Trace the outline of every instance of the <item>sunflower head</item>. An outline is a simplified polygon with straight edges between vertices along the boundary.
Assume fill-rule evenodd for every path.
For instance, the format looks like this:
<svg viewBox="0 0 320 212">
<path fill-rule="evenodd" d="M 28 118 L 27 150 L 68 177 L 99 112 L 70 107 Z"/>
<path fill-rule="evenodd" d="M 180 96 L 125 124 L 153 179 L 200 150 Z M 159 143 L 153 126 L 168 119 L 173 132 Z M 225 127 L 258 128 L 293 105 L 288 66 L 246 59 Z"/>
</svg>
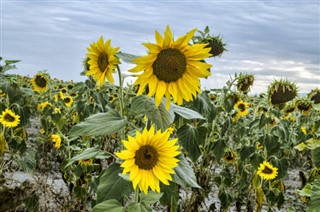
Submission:
<svg viewBox="0 0 320 212">
<path fill-rule="evenodd" d="M 276 80 L 270 84 L 268 88 L 268 98 L 271 104 L 274 105 L 280 105 L 292 100 L 293 99 L 297 96 L 298 89 L 297 88 L 295 84 L 287 80 L 282 80 L 278 81 Z"/>
<path fill-rule="evenodd" d="M 44 74 L 43 73 L 39 73 L 35 75 L 31 81 L 32 87 L 33 85 L 33 90 L 40 93 L 47 91 L 49 86 L 49 81 L 48 77 Z"/>
<path fill-rule="evenodd" d="M 65 96 L 63 99 L 64 102 L 67 107 L 71 107 L 73 103 L 73 99 L 69 96 Z"/>
<path fill-rule="evenodd" d="M 266 180 L 270 180 L 275 179 L 278 174 L 278 168 L 272 166 L 269 162 L 265 161 L 260 165 L 260 167 L 258 169 L 257 173 L 262 179 Z"/>
<path fill-rule="evenodd" d="M 234 105 L 234 109 L 238 111 L 238 113 L 240 116 L 244 116 L 248 114 L 249 110 L 248 112 L 248 107 L 249 107 L 247 103 L 246 103 L 241 100 L 240 100 Z"/>
<path fill-rule="evenodd" d="M 310 99 L 306 98 L 300 98 L 296 100 L 295 103 L 296 108 L 302 113 L 306 115 L 309 114 L 313 107 L 313 103 Z"/>
<path fill-rule="evenodd" d="M 104 41 L 103 37 L 101 36 L 99 40 L 95 43 L 93 42 L 88 49 L 87 58 L 89 58 L 87 63 L 90 65 L 86 74 L 88 76 L 92 75 L 94 80 L 98 86 L 100 86 L 105 83 L 106 79 L 106 77 L 111 84 L 115 83 L 113 78 L 112 73 L 115 73 L 115 69 L 118 64 L 120 64 L 119 58 L 116 55 L 117 51 L 118 53 L 119 48 L 115 48 L 111 47 L 111 40 Z"/>
<path fill-rule="evenodd" d="M 43 111 L 46 107 L 50 107 L 53 105 L 47 101 L 45 102 L 40 103 L 37 105 L 37 109 L 40 111 Z"/>
<path fill-rule="evenodd" d="M 241 100 L 241 97 L 239 93 L 237 92 L 232 91 L 230 92 L 226 95 L 227 100 L 228 99 L 231 100 L 234 104 Z"/>
<path fill-rule="evenodd" d="M 295 108 L 296 108 L 295 104 L 291 102 L 291 103 L 286 104 L 286 105 L 283 110 L 283 111 L 285 114 L 289 114 L 293 112 L 294 112 Z"/>
<path fill-rule="evenodd" d="M 12 110 L 8 109 L 4 110 L 0 116 L 0 123 L 4 126 L 9 128 L 13 128 L 19 125 L 20 121 L 20 116 L 15 114 Z"/>
<path fill-rule="evenodd" d="M 177 139 L 168 140 L 172 131 L 170 129 L 163 132 L 160 130 L 155 133 L 153 125 L 148 131 L 145 127 L 142 133 L 137 131 L 135 138 L 128 135 L 128 141 L 122 140 L 125 149 L 120 152 L 116 153 L 116 155 L 125 161 L 121 165 L 124 169 L 122 174 L 130 173 L 130 181 L 131 179 L 135 190 L 137 186 L 145 193 L 148 193 L 149 186 L 153 191 L 160 192 L 160 181 L 167 186 L 172 179 L 171 174 L 175 174 L 174 169 L 178 164 L 179 160 L 175 157 L 181 153 L 177 150 L 180 146 L 176 145 Z"/>
<path fill-rule="evenodd" d="M 206 44 L 199 44 L 189 45 L 189 42 L 196 31 L 196 29 L 193 30 L 175 40 L 168 25 L 163 37 L 160 33 L 156 31 L 156 44 L 150 43 L 146 43 L 142 44 L 148 49 L 148 55 L 134 59 L 137 66 L 129 70 L 129 72 L 137 73 L 142 72 L 141 74 L 137 74 L 138 79 L 135 81 L 135 85 L 139 85 L 139 89 L 136 95 L 140 95 L 144 92 L 145 88 L 148 88 L 148 96 L 154 96 L 156 105 L 158 107 L 163 97 L 166 96 L 166 108 L 170 109 L 170 98 L 172 97 L 174 102 L 181 106 L 184 100 L 188 102 L 193 100 L 200 92 L 200 82 L 199 78 L 204 78 L 210 75 L 208 69 L 212 66 L 202 61 L 211 55 L 208 48 L 205 48 Z"/>
<path fill-rule="evenodd" d="M 90 70 L 90 66 L 89 61 L 90 60 L 87 56 L 83 61 L 83 65 L 84 69 L 82 73 L 81 71 L 81 75 L 84 76 L 85 76 L 88 71 Z"/>
<path fill-rule="evenodd" d="M 226 161 L 228 163 L 234 163 L 236 161 L 237 157 L 234 151 L 230 150 L 227 150 L 225 153 L 223 158 L 225 162 Z"/>
<path fill-rule="evenodd" d="M 61 139 L 60 135 L 56 134 L 52 134 L 51 136 L 51 140 L 54 144 L 55 142 L 55 148 L 59 149 L 61 145 Z"/>
<path fill-rule="evenodd" d="M 257 109 L 257 113 L 260 114 L 261 114 L 261 113 L 266 115 L 268 112 L 268 108 L 264 106 L 259 106 Z"/>
<path fill-rule="evenodd" d="M 246 94 L 246 93 L 250 92 L 251 86 L 253 85 L 254 81 L 254 76 L 253 74 L 243 73 L 245 74 L 241 73 L 240 74 L 237 78 L 237 83 L 236 85 L 239 92 L 242 92 Z"/>
<path fill-rule="evenodd" d="M 319 104 L 320 102 L 320 89 L 318 88 L 311 90 L 309 94 L 308 93 L 308 97 L 312 102 L 313 100 L 314 104 Z"/>
<path fill-rule="evenodd" d="M 79 160 L 79 164 L 83 166 L 88 166 L 93 164 L 93 159 L 87 159 L 85 160 Z"/>
</svg>

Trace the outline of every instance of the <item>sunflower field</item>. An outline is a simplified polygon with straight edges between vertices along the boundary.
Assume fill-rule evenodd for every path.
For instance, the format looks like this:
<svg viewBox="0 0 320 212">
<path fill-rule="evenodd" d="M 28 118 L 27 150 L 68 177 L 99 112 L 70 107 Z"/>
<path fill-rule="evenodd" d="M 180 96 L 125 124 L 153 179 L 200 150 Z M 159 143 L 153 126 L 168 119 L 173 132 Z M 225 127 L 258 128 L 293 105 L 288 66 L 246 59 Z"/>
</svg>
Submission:
<svg viewBox="0 0 320 212">
<path fill-rule="evenodd" d="M 51 77 L 47 71 L 40 71 L 33 77 L 10 74 L 10 70 L 15 69 L 19 60 L 1 60 L 0 73 L 0 211 L 91 211 L 96 212 L 109 211 L 113 212 L 176 211 L 319 211 L 320 199 L 320 88 L 313 89 L 305 96 L 299 96 L 296 84 L 285 79 L 274 80 L 269 86 L 267 92 L 254 96 L 249 94 L 256 76 L 249 73 L 234 74 L 222 89 L 201 90 L 201 79 L 205 80 L 210 74 L 211 64 L 207 62 L 209 58 L 222 56 L 227 49 L 221 37 L 211 35 L 208 27 L 202 31 L 192 30 L 175 39 L 168 25 L 163 34 L 155 31 L 155 43 L 143 43 L 147 51 L 146 55 L 138 56 L 122 52 L 102 37 L 88 45 L 83 64 L 84 70 L 78 74 L 89 76 L 85 82 L 64 81 Z M 134 84 L 124 84 L 125 77 L 135 76 Z M 121 70 L 122 63 L 128 63 L 134 66 L 131 70 Z M 115 82 L 115 74 L 119 80 Z"/>
</svg>

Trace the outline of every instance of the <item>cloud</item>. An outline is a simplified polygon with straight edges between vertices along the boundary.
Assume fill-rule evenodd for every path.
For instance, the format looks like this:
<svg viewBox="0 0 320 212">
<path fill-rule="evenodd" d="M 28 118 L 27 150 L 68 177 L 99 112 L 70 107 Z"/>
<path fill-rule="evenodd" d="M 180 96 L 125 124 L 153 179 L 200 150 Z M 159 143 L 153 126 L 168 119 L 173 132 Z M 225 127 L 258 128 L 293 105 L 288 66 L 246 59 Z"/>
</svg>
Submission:
<svg viewBox="0 0 320 212">
<path fill-rule="evenodd" d="M 206 80 L 202 80 L 204 87 L 208 88 L 212 87 L 221 88 L 234 73 L 247 72 L 256 74 L 256 92 L 264 92 L 269 82 L 276 78 L 285 77 L 298 83 L 303 91 L 314 88 L 320 84 L 320 59 L 320 35 L 319 2 L 278 1 L 212 2 L 185 2 L 180 1 L 144 2 L 84 1 L 62 2 L 14 2 L 4 1 L 2 5 L 2 35 L 1 54 L 4 59 L 21 59 L 16 72 L 23 75 L 32 75 L 41 70 L 47 69 L 51 76 L 66 80 L 82 81 L 87 78 L 79 75 L 82 70 L 82 60 L 90 43 L 97 40 L 103 34 L 105 39 L 111 39 L 113 46 L 120 47 L 121 51 L 139 55 L 146 55 L 146 50 L 140 43 L 155 41 L 154 35 L 155 29 L 162 33 L 168 23 L 176 38 L 194 28 L 203 30 L 207 24 L 215 35 L 221 34 L 227 45 L 228 51 L 220 58 L 212 58 L 207 61 L 213 64 L 212 75 Z M 124 72 L 128 69 L 127 65 L 122 65 Z M 24 8 L 33 8 L 28 10 Z"/>
</svg>

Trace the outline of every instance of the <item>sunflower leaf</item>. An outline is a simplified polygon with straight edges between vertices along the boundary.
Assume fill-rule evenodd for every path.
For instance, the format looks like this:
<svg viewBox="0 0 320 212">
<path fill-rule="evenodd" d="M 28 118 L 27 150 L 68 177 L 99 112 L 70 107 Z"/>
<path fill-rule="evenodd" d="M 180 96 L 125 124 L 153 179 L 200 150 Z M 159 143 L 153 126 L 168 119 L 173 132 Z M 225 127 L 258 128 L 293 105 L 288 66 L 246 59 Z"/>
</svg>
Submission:
<svg viewBox="0 0 320 212">
<path fill-rule="evenodd" d="M 186 119 L 205 119 L 202 115 L 195 111 L 187 108 L 176 105 L 171 103 L 171 108 L 169 109 L 175 113 L 179 114 L 181 116 Z"/>
<path fill-rule="evenodd" d="M 117 52 L 119 53 L 116 53 L 116 57 L 117 56 L 122 60 L 127 63 L 136 64 L 132 61 L 135 59 L 139 57 L 139 56 L 134 55 L 126 53 L 121 52 Z"/>
<path fill-rule="evenodd" d="M 184 187 L 189 188 L 191 187 L 196 188 L 202 188 L 197 184 L 197 180 L 192 168 L 191 168 L 186 159 L 181 153 L 178 157 L 179 161 L 179 165 L 174 170 L 176 174 L 175 173 L 172 177 L 174 182 Z"/>
<path fill-rule="evenodd" d="M 131 109 L 137 114 L 139 114 L 146 115 L 148 119 L 152 121 L 155 125 L 163 130 L 167 129 L 173 122 L 175 117 L 173 112 L 171 110 L 167 111 L 163 102 L 161 102 L 158 108 L 156 106 L 153 98 L 150 98 L 146 96 L 142 95 L 135 97 L 132 100 L 132 104 Z"/>
<path fill-rule="evenodd" d="M 125 127 L 128 122 L 126 119 L 122 119 L 119 114 L 116 110 L 109 110 L 108 112 L 104 113 L 99 113 L 91 116 L 86 119 L 82 122 L 72 127 L 70 131 L 69 132 L 69 136 L 73 138 L 80 136 L 90 136 L 109 135 L 113 134 L 119 131 L 124 127 Z"/>
<path fill-rule="evenodd" d="M 97 190 L 97 203 L 101 203 L 106 200 L 115 199 L 119 201 L 124 195 L 129 195 L 133 190 L 132 183 L 125 180 L 121 177 L 119 175 L 122 171 L 122 169 L 119 164 L 115 163 L 111 165 L 106 169 L 106 170 L 99 178 L 99 184 Z"/>
<path fill-rule="evenodd" d="M 120 202 L 114 199 L 110 199 L 102 202 L 96 205 L 95 206 L 92 211 L 95 212 L 106 212 L 104 211 L 113 212 L 125 212 L 125 208 L 122 206 Z"/>
<path fill-rule="evenodd" d="M 177 135 L 179 139 L 180 143 L 183 147 L 188 153 L 188 155 L 192 160 L 194 162 L 199 158 L 201 154 L 200 147 L 204 142 L 206 134 L 206 128 L 204 127 L 200 127 L 196 128 L 188 124 L 179 128 L 177 132 Z"/>
</svg>

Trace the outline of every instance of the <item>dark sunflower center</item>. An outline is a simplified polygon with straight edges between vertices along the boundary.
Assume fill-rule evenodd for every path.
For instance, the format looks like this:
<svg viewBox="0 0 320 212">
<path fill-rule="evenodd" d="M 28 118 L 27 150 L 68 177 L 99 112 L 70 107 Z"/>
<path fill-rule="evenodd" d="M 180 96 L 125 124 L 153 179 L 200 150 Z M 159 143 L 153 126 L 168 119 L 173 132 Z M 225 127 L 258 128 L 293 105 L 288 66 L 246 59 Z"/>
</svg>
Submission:
<svg viewBox="0 0 320 212">
<path fill-rule="evenodd" d="M 5 113 L 4 119 L 8 122 L 14 122 L 15 121 L 15 117 L 14 117 L 7 113 L 6 115 Z"/>
<path fill-rule="evenodd" d="M 136 151 L 135 156 L 135 164 L 141 169 L 150 170 L 157 164 L 158 160 L 158 153 L 155 148 L 149 145 L 145 145 L 141 147 L 140 148 L 140 149 Z"/>
<path fill-rule="evenodd" d="M 43 88 L 47 86 L 47 81 L 44 77 L 39 75 L 40 76 L 36 76 L 35 81 L 38 86 Z"/>
<path fill-rule="evenodd" d="M 176 49 L 170 48 L 161 51 L 158 55 L 152 66 L 153 68 L 153 72 L 157 77 L 160 80 L 162 80 L 166 82 L 172 82 L 177 80 L 182 76 L 186 69 L 187 61 L 186 63 L 186 58 L 182 52 Z"/>
<path fill-rule="evenodd" d="M 233 160 L 234 158 L 232 153 L 230 152 L 228 152 L 227 155 L 226 160 L 229 161 Z"/>
<path fill-rule="evenodd" d="M 245 104 L 242 103 L 238 105 L 238 107 L 241 112 L 245 111 L 246 107 Z"/>
<path fill-rule="evenodd" d="M 70 101 L 70 98 L 64 98 L 64 102 L 66 103 L 70 103 L 71 99 Z"/>
<path fill-rule="evenodd" d="M 104 53 L 101 53 L 98 58 L 98 66 L 100 71 L 103 72 L 104 72 L 109 64 L 108 57 L 108 55 Z"/>
<path fill-rule="evenodd" d="M 273 170 L 269 168 L 268 168 L 266 165 L 262 171 L 264 174 L 272 174 L 273 172 Z"/>
</svg>

